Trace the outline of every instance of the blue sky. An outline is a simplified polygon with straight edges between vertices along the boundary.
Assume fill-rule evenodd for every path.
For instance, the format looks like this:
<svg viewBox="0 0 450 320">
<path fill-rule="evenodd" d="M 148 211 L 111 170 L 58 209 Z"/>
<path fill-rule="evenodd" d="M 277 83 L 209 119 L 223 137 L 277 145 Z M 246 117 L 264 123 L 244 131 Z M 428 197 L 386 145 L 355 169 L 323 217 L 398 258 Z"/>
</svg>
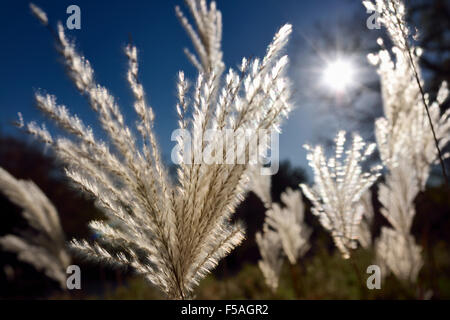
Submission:
<svg viewBox="0 0 450 320">
<path fill-rule="evenodd" d="M 194 79 L 196 73 L 183 54 L 183 47 L 190 47 L 190 42 L 174 14 L 174 5 L 179 5 L 187 11 L 182 0 L 124 0 L 94 1 L 36 0 L 36 4 L 46 11 L 52 25 L 59 20 L 65 22 L 68 16 L 66 9 L 71 3 L 81 7 L 81 30 L 68 31 L 69 36 L 75 39 L 78 47 L 93 65 L 98 82 L 110 89 L 117 99 L 130 125 L 134 122 L 131 94 L 125 79 L 126 63 L 123 48 L 131 35 L 140 52 L 140 77 L 156 116 L 156 133 L 167 158 L 174 143 L 170 141 L 171 132 L 176 128 L 175 100 L 175 85 L 176 75 L 179 70 L 184 70 L 189 78 Z M 16 119 L 17 112 L 21 112 L 26 120 L 45 120 L 33 106 L 33 92 L 39 88 L 57 96 L 59 104 L 64 104 L 95 128 L 95 117 L 84 100 L 65 75 L 49 33 L 29 14 L 28 1 L 9 1 L 0 3 L 0 36 L 2 43 L 0 55 L 0 132 L 25 137 L 8 123 Z M 262 56 L 267 45 L 279 27 L 288 22 L 294 25 L 294 35 L 288 52 L 295 68 L 299 67 L 298 55 L 308 44 L 302 38 L 314 29 L 314 23 L 339 19 L 358 8 L 358 1 L 330 0 L 217 0 L 218 6 L 222 12 L 224 21 L 223 47 L 226 65 L 235 67 L 243 56 Z M 313 140 L 317 130 L 314 126 L 315 108 L 295 100 L 296 109 L 283 127 L 283 133 L 280 138 L 280 157 L 290 159 L 294 164 L 305 166 L 306 162 L 302 144 Z M 294 86 L 302 86 L 294 75 L 301 71 L 292 69 Z"/>
</svg>

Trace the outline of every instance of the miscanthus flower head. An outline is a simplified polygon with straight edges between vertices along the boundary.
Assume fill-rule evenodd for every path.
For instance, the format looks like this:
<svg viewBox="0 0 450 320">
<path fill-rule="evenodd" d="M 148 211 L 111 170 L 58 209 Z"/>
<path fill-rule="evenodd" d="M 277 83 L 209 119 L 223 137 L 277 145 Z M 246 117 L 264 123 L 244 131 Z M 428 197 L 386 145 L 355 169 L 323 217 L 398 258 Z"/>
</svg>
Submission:
<svg viewBox="0 0 450 320">
<path fill-rule="evenodd" d="M 410 63 L 398 48 L 393 47 L 394 60 L 388 50 L 382 49 L 378 54 L 370 55 L 369 60 L 378 67 L 381 83 L 384 113 L 385 117 L 376 120 L 375 131 L 378 147 L 383 163 L 389 168 L 393 168 L 398 165 L 402 158 L 409 158 L 422 190 L 424 188 L 432 165 L 438 161 L 438 155 L 433 134 L 424 107 L 419 86 L 418 86 Z M 444 149 L 450 138 L 450 111 L 441 114 L 441 107 L 448 98 L 449 92 L 447 83 L 443 82 L 435 100 L 430 105 L 429 110 L 440 149 Z M 430 100 L 427 94 L 426 99 Z M 444 154 L 444 158 L 449 156 Z M 418 59 L 417 55 L 413 56 Z"/>
<path fill-rule="evenodd" d="M 267 210 L 265 223 L 279 234 L 284 252 L 288 258 L 291 264 L 295 264 L 298 258 L 304 255 L 310 247 L 309 244 L 309 238 L 311 231 L 308 226 L 304 223 L 304 206 L 300 191 L 288 188 L 286 191 L 281 194 L 281 199 L 284 205 L 284 207 L 276 203 L 273 204 L 271 208 Z"/>
<path fill-rule="evenodd" d="M 242 201 L 248 185 L 248 164 L 216 164 L 198 163 L 190 157 L 179 165 L 177 179 L 174 184 L 168 177 L 153 130 L 155 115 L 149 104 L 138 74 L 138 50 L 130 44 L 125 51 L 129 64 L 127 80 L 135 99 L 133 107 L 138 117 L 135 131 L 128 127 L 116 100 L 107 88 L 97 83 L 92 66 L 76 49 L 73 43 L 67 39 L 63 25 L 59 23 L 55 35 L 58 51 L 62 57 L 68 76 L 98 116 L 98 120 L 109 142 L 98 139 L 92 130 L 78 117 L 70 113 L 68 108 L 58 103 L 55 96 L 40 91 L 36 93 L 36 104 L 40 110 L 66 131 L 67 136 L 55 137 L 42 125 L 21 122 L 25 129 L 53 147 L 57 156 L 66 166 L 66 175 L 84 191 L 93 196 L 108 217 L 108 221 L 94 221 L 89 225 L 99 236 L 95 242 L 72 240 L 72 247 L 85 256 L 94 259 L 131 267 L 172 298 L 181 299 L 192 297 L 193 290 L 200 280 L 217 265 L 219 261 L 244 239 L 244 230 L 241 224 L 229 222 L 237 205 Z M 214 1 L 208 4 L 206 0 L 186 0 L 195 23 L 191 24 L 177 6 L 176 13 L 191 39 L 195 52 L 186 51 L 189 59 L 198 68 L 198 76 L 192 89 L 181 70 L 178 75 L 176 111 L 179 117 L 178 126 L 197 139 L 192 154 L 205 152 L 204 138 L 208 130 L 244 130 L 250 135 L 249 142 L 256 138 L 260 130 L 278 130 L 281 122 L 291 110 L 289 82 L 284 74 L 289 59 L 282 53 L 291 32 L 291 25 L 285 25 L 277 32 L 262 59 L 243 59 L 238 70 L 230 69 L 226 71 L 221 47 L 222 19 Z M 238 151 L 249 159 L 256 152 L 264 152 L 268 149 L 254 151 L 246 141 Z M 41 22 L 46 22 L 41 12 L 34 7 L 33 11 Z M 178 140 L 181 154 L 187 142 L 181 136 Z"/>
<path fill-rule="evenodd" d="M 380 16 L 379 20 L 385 27 L 394 45 L 392 52 L 394 56 L 385 48 L 382 40 L 377 41 L 383 47 L 378 54 L 370 54 L 369 59 L 372 63 L 379 66 L 378 70 L 381 80 L 383 101 L 385 117 L 376 121 L 376 132 L 378 147 L 384 163 L 390 166 L 395 166 L 398 157 L 404 154 L 411 159 L 422 190 L 428 178 L 430 165 L 437 161 L 439 154 L 438 149 L 442 150 L 448 142 L 450 131 L 449 111 L 441 115 L 440 107 L 448 97 L 448 83 L 443 82 L 436 99 L 433 103 L 425 90 L 419 63 L 423 50 L 415 46 L 412 39 L 419 35 L 417 31 L 413 36 L 406 22 L 406 11 L 404 2 L 400 0 L 375 0 L 362 2 L 366 7 L 377 12 Z M 442 155 L 443 159 L 449 155 Z"/>
<path fill-rule="evenodd" d="M 422 251 L 421 247 L 415 244 L 414 236 L 410 235 L 405 235 L 391 228 L 383 227 L 381 231 L 381 236 L 375 241 L 375 248 L 377 255 L 377 263 L 382 267 L 382 276 L 385 277 L 391 272 L 399 279 L 404 281 L 415 282 L 422 267 L 423 266 Z"/>
<path fill-rule="evenodd" d="M 272 204 L 271 187 L 271 175 L 265 175 L 261 174 L 261 166 L 257 165 L 258 166 L 252 166 L 249 171 L 249 185 L 250 183 L 249 191 L 251 191 L 257 196 L 258 196 L 263 203 L 266 208 L 270 208 Z"/>
<path fill-rule="evenodd" d="M 259 250 L 262 259 L 258 261 L 258 265 L 264 277 L 266 283 L 273 292 L 277 291 L 281 269 L 283 265 L 284 259 L 283 248 L 281 239 L 279 233 L 273 230 L 270 230 L 267 225 L 265 225 L 262 233 L 258 232 L 256 235 L 256 240 Z"/>
<path fill-rule="evenodd" d="M 310 228 L 304 223 L 304 205 L 301 194 L 299 190 L 295 191 L 289 188 L 281 194 L 281 199 L 284 206 L 272 202 L 270 191 L 271 181 L 271 177 L 266 175 L 259 175 L 260 168 L 254 168 L 252 175 L 251 189 L 264 203 L 267 209 L 262 232 L 256 233 L 256 240 L 261 255 L 261 259 L 258 264 L 264 276 L 267 285 L 274 291 L 277 291 L 279 276 L 285 255 L 288 258 L 291 264 L 295 264 L 299 257 L 303 256 L 310 248 L 309 239 L 311 232 Z"/>
<path fill-rule="evenodd" d="M 305 195 L 313 204 L 312 213 L 319 217 L 321 223 L 331 234 L 337 247 L 345 258 L 349 258 L 352 250 L 356 248 L 359 232 L 359 227 L 363 212 L 362 208 L 359 202 L 362 195 L 369 189 L 379 176 L 380 166 L 375 166 L 369 171 L 365 172 L 362 167 L 362 163 L 372 154 L 375 148 L 375 144 L 367 145 L 360 136 L 355 134 L 350 148 L 345 151 L 346 133 L 341 130 L 335 139 L 336 145 L 335 156 L 327 159 L 321 146 L 313 147 L 305 146 L 309 153 L 307 158 L 314 174 L 314 183 L 313 188 L 303 184 L 301 186 Z"/>
<path fill-rule="evenodd" d="M 363 2 L 368 9 L 377 11 L 380 15 L 380 22 L 385 26 L 394 45 L 391 51 L 387 50 L 381 40 L 378 41 L 382 48 L 378 53 L 369 55 L 370 62 L 377 66 L 381 81 L 383 104 L 385 116 L 376 121 L 376 138 L 382 161 L 389 171 L 384 182 L 379 186 L 379 199 L 382 205 L 381 213 L 386 217 L 393 228 L 384 228 L 381 238 L 377 240 L 376 251 L 378 259 L 386 268 L 394 273 L 398 278 L 415 282 L 419 271 L 422 265 L 421 250 L 415 243 L 410 231 L 415 214 L 414 200 L 420 190 L 425 188 L 432 165 L 448 156 L 440 152 L 448 143 L 450 135 L 450 110 L 441 114 L 441 107 L 449 95 L 447 82 L 443 82 L 435 101 L 431 103 L 429 95 L 425 93 L 419 62 L 423 50 L 414 46 L 409 28 L 405 20 L 406 10 L 402 0 L 377 0 Z M 441 161 L 442 170 L 445 174 L 445 164 Z"/>
</svg>

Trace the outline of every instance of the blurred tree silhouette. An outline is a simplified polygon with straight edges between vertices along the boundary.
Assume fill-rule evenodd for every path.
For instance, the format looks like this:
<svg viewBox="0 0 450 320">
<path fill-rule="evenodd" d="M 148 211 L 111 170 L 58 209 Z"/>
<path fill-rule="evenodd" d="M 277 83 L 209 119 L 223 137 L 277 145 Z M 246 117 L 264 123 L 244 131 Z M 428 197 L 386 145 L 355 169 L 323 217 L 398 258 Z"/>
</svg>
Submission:
<svg viewBox="0 0 450 320">
<path fill-rule="evenodd" d="M 437 92 L 442 81 L 450 82 L 450 0 L 412 0 L 409 6 L 411 23 L 417 26 L 419 30 L 419 46 L 423 48 L 425 53 L 421 60 L 421 65 L 429 75 L 429 81 L 427 85 L 430 92 L 435 93 Z"/>
</svg>

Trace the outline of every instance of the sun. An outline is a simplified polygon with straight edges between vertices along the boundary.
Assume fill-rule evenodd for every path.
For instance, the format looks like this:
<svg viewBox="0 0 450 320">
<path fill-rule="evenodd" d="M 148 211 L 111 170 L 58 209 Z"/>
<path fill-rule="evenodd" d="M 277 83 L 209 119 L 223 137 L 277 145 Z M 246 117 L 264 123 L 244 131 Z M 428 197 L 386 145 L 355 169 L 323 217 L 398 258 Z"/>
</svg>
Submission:
<svg viewBox="0 0 450 320">
<path fill-rule="evenodd" d="M 323 81 L 326 86 L 335 91 L 339 93 L 343 92 L 351 86 L 354 80 L 355 72 L 355 68 L 351 62 L 347 60 L 342 59 L 338 59 L 329 63 L 328 64 L 323 72 Z"/>
</svg>

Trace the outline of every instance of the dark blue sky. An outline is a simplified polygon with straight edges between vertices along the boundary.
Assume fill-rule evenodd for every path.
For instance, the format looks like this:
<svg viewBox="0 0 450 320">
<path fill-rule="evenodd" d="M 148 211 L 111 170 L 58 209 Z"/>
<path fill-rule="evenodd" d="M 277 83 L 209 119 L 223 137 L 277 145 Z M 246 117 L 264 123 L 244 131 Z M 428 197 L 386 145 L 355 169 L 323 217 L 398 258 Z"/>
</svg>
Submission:
<svg viewBox="0 0 450 320">
<path fill-rule="evenodd" d="M 156 113 L 156 133 L 167 157 L 173 144 L 170 140 L 171 133 L 176 127 L 175 100 L 175 85 L 176 73 L 183 69 L 192 80 L 195 75 L 194 70 L 183 54 L 183 47 L 190 47 L 190 42 L 174 13 L 175 4 L 187 11 L 182 0 L 122 0 L 94 1 L 36 0 L 35 4 L 46 11 L 52 26 L 59 20 L 65 22 L 67 18 L 66 7 L 76 3 L 81 9 L 81 30 L 68 31 L 69 36 L 75 38 L 78 48 L 83 52 L 94 68 L 98 82 L 110 89 L 117 99 L 130 125 L 134 122 L 131 94 L 125 79 L 126 61 L 123 50 L 130 33 L 140 52 L 140 75 L 149 100 Z M 8 123 L 16 118 L 17 112 L 21 111 L 26 121 L 44 119 L 33 106 L 33 91 L 39 88 L 57 96 L 59 104 L 64 104 L 95 128 L 95 119 L 87 104 L 67 78 L 55 50 L 50 34 L 29 14 L 28 1 L 8 1 L 0 2 L 0 36 L 2 49 L 0 53 L 0 132 L 22 136 Z M 344 0 L 217 0 L 218 6 L 222 12 L 224 24 L 223 49 L 227 66 L 236 66 L 243 56 L 262 56 L 267 45 L 279 27 L 287 22 L 292 23 L 294 28 L 293 44 L 289 47 L 288 55 L 295 58 L 296 52 L 302 45 L 300 34 L 307 35 L 317 21 L 331 21 L 344 16 L 355 8 Z M 296 164 L 305 165 L 304 153 L 301 146 L 312 137 L 311 118 L 314 112 L 297 102 L 296 110 L 283 128 L 284 133 L 281 137 L 281 158 L 288 158 Z"/>
</svg>

